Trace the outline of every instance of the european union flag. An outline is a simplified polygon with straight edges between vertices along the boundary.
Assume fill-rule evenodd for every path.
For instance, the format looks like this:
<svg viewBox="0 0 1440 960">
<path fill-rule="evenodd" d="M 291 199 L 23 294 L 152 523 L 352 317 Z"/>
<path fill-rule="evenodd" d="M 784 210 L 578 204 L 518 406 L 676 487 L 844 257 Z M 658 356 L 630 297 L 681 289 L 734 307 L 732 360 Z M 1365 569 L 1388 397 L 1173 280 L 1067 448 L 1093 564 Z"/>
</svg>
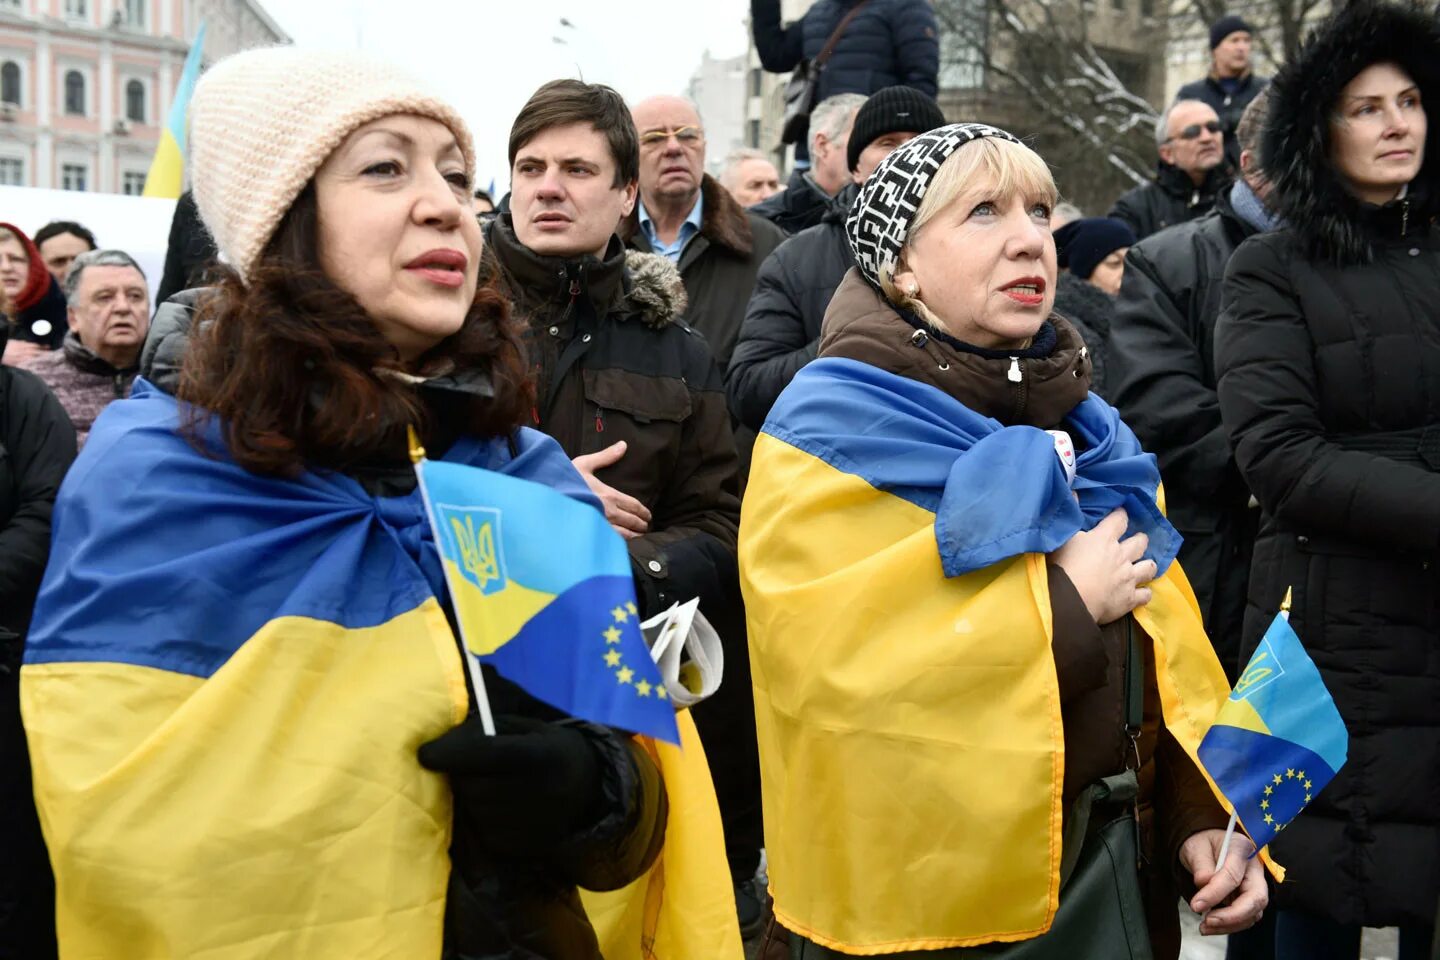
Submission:
<svg viewBox="0 0 1440 960">
<path fill-rule="evenodd" d="M 630 563 L 625 544 L 597 509 L 536 483 L 454 463 L 420 460 L 417 469 L 463 639 L 470 653 L 536 697 L 573 716 L 676 743 L 679 739 L 673 705 L 641 634 Z"/>
<path fill-rule="evenodd" d="M 1347 758 L 1348 731 L 1319 673 L 1283 611 L 1273 621 L 1232 692 L 1198 748 L 1199 757 L 1212 779 L 1234 806 L 1238 818 L 1259 849 L 1275 838 L 1334 777 Z"/>
</svg>

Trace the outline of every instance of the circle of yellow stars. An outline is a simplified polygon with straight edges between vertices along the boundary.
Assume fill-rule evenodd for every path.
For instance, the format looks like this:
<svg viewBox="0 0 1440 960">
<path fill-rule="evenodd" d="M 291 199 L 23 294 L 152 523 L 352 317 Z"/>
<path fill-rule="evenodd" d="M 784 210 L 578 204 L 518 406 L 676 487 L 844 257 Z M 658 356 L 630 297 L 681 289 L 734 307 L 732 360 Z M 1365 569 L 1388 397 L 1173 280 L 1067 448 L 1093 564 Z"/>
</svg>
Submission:
<svg viewBox="0 0 1440 960">
<path fill-rule="evenodd" d="M 668 699 L 668 692 L 663 684 L 653 685 L 643 678 L 636 681 L 634 670 L 624 665 L 619 645 L 623 635 L 620 627 L 634 617 L 638 622 L 638 610 L 634 602 L 628 602 L 622 606 L 617 606 L 610 612 L 614 623 L 601 633 L 607 648 L 604 657 L 607 667 L 613 670 L 619 683 L 633 686 L 637 695 L 643 698 L 647 698 L 653 695 L 662 701 Z"/>
<path fill-rule="evenodd" d="M 1302 786 L 1305 792 L 1300 810 L 1304 809 L 1312 799 L 1312 781 L 1306 777 L 1306 771 L 1288 767 L 1283 776 L 1277 773 L 1272 778 L 1272 783 L 1266 786 L 1264 790 L 1264 795 L 1259 805 L 1264 814 L 1264 824 L 1275 827 L 1277 833 L 1284 830 L 1287 824 L 1275 825 L 1274 816 L 1270 813 L 1271 801 L 1275 787 L 1280 786 L 1289 781 L 1293 781 Z"/>
</svg>

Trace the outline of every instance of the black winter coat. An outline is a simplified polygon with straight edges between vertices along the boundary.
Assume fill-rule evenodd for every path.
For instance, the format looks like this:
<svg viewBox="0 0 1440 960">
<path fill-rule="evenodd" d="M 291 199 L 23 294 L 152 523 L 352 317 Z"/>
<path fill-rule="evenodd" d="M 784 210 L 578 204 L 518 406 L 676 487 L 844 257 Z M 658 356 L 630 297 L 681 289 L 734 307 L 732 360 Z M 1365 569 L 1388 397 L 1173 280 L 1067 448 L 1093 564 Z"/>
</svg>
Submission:
<svg viewBox="0 0 1440 960">
<path fill-rule="evenodd" d="M 1197 595 L 1207 631 L 1232 682 L 1238 673 L 1244 607 L 1258 512 L 1249 507 L 1250 495 L 1235 465 L 1220 410 L 1213 353 L 1214 331 L 1220 312 L 1225 268 L 1238 245 L 1257 231 L 1235 214 L 1227 191 L 1222 191 L 1212 213 L 1139 242 L 1130 249 L 1109 340 L 1109 398 L 1149 451 L 1157 455 L 1165 487 L 1168 517 L 1185 538 L 1178 558 Z"/>
<path fill-rule="evenodd" d="M 1236 135 L 1236 129 L 1245 109 L 1268 84 L 1268 80 L 1250 73 L 1241 78 L 1234 93 L 1227 93 L 1215 77 L 1209 76 L 1182 86 L 1177 93 L 1176 100 L 1198 100 L 1207 104 L 1215 110 L 1224 129 L 1224 144 L 1226 160 L 1232 169 L 1239 170 L 1240 147 Z"/>
<path fill-rule="evenodd" d="M 1054 310 L 1070 322 L 1081 335 L 1092 364 L 1091 391 L 1108 400 L 1107 368 L 1106 355 L 1115 306 L 1115 298 L 1091 283 L 1063 270 L 1058 276 Z"/>
<path fill-rule="evenodd" d="M 10 366 L 0 366 L 0 851 L 0 955 L 33 958 L 54 958 L 57 950 L 54 927 L 54 885 L 34 805 L 28 756 L 19 707 L 19 669 L 27 628 L 49 552 L 52 508 L 62 480 L 76 454 L 75 430 L 54 396 L 36 376 Z M 6 340 L 5 325 L 0 323 L 0 352 Z"/>
<path fill-rule="evenodd" d="M 934 98 L 938 91 L 939 51 L 938 24 L 929 0 L 872 0 L 851 22 L 838 42 L 820 77 L 817 102 L 839 93 L 858 93 L 867 96 L 883 88 L 898 85 L 910 86 Z M 790 72 L 804 59 L 813 61 L 843 17 L 859 0 L 818 0 L 798 22 L 781 26 L 781 0 L 751 0 L 751 16 L 754 44 L 763 67 L 769 72 Z"/>
<path fill-rule="evenodd" d="M 859 189 L 850 184 L 831 200 L 821 223 L 797 234 L 778 247 L 762 264 L 726 376 L 726 391 L 732 416 L 754 432 L 760 430 L 773 404 L 798 371 L 817 356 L 821 325 L 830 300 L 855 260 L 844 232 L 844 218 Z"/>
<path fill-rule="evenodd" d="M 1188 175 L 1173 165 L 1160 162 L 1154 181 L 1136 186 L 1121 196 L 1107 215 L 1121 220 L 1131 227 L 1137 239 L 1141 240 L 1168 227 L 1200 217 L 1212 209 L 1217 195 L 1231 180 L 1223 165 L 1212 170 L 1198 188 Z"/>
<path fill-rule="evenodd" d="M 820 189 L 808 175 L 807 171 L 797 169 L 791 173 L 785 189 L 748 208 L 749 212 L 768 220 L 787 234 L 792 235 L 820 223 L 832 199 Z"/>
<path fill-rule="evenodd" d="M 1263 164 L 1275 187 L 1271 202 L 1288 227 L 1247 240 L 1230 260 L 1215 347 L 1221 409 L 1241 471 L 1260 503 L 1264 517 L 1254 553 L 1244 651 L 1249 654 L 1289 588 L 1295 590 L 1291 622 L 1317 665 L 1349 730 L 1349 757 L 1338 776 L 1273 843 L 1275 858 L 1289 869 L 1288 881 L 1275 889 L 1276 903 L 1354 926 L 1430 925 L 1440 893 L 1440 526 L 1440 232 L 1434 223 L 1440 189 L 1440 124 L 1430 124 L 1424 166 L 1405 197 L 1381 207 L 1365 206 L 1349 193 L 1330 166 L 1327 129 L 1339 92 L 1365 65 L 1394 61 L 1417 81 L 1424 103 L 1440 103 L 1440 27 L 1411 7 L 1353 4 L 1325 23 L 1272 83 Z"/>
</svg>

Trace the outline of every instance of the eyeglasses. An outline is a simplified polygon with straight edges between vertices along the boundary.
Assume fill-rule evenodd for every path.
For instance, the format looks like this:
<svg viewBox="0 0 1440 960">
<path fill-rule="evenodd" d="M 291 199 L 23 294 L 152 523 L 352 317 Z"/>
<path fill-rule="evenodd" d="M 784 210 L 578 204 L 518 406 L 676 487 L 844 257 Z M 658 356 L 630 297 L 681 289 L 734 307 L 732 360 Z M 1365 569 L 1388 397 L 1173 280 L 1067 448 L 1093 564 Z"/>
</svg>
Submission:
<svg viewBox="0 0 1440 960">
<path fill-rule="evenodd" d="M 683 146 L 693 146 L 703 140 L 703 131 L 699 126 L 687 125 L 673 129 L 648 131 L 640 135 L 639 140 L 641 146 L 649 147 L 663 143 L 673 136 Z"/>
<path fill-rule="evenodd" d="M 1189 141 L 1196 139 L 1201 136 L 1202 130 L 1212 133 L 1220 133 L 1223 128 L 1219 120 L 1212 120 L 1201 124 L 1191 124 L 1182 129 L 1174 136 L 1168 138 L 1166 143 L 1177 139 Z"/>
</svg>

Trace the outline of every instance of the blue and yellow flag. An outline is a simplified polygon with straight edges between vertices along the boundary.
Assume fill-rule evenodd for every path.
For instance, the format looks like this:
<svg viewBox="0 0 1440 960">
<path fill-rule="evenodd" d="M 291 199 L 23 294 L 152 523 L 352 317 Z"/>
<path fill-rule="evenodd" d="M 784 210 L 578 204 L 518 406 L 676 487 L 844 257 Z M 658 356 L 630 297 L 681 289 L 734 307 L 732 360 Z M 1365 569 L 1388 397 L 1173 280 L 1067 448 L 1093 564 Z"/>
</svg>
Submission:
<svg viewBox="0 0 1440 960">
<path fill-rule="evenodd" d="M 593 506 L 559 494 L 543 485 L 453 463 L 420 460 L 417 469 L 461 632 L 469 653 L 539 699 L 575 717 L 678 743 L 673 705 L 641 634 L 629 556 L 623 540 Z"/>
<path fill-rule="evenodd" d="M 1199 748 L 1199 757 L 1214 782 L 1234 806 L 1237 817 L 1259 849 L 1270 843 L 1335 776 L 1347 758 L 1348 732 L 1320 674 L 1282 610 L 1273 621 Z"/>
<path fill-rule="evenodd" d="M 187 127 L 189 102 L 200 73 L 206 29 L 203 20 L 185 62 L 181 78 L 172 101 L 170 112 L 143 189 L 143 197 L 178 198 L 182 192 L 185 159 L 187 155 Z"/>
</svg>

